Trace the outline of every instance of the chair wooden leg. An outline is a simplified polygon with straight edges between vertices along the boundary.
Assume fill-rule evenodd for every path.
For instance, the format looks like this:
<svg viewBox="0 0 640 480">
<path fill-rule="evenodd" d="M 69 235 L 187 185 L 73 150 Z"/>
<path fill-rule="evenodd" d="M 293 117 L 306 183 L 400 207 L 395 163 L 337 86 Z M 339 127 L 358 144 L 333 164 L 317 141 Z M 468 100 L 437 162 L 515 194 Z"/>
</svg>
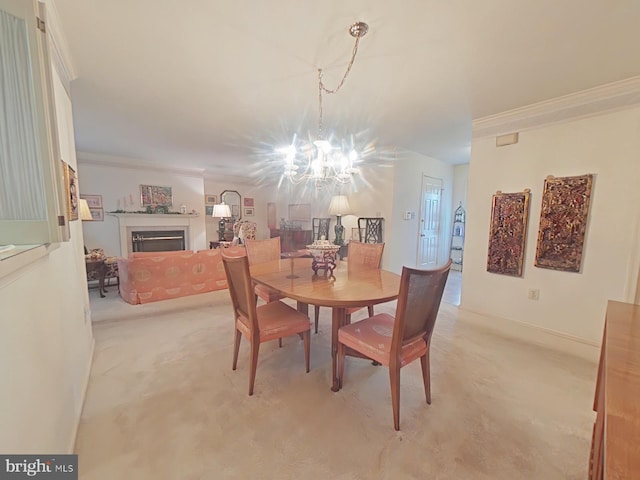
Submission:
<svg viewBox="0 0 640 480">
<path fill-rule="evenodd" d="M 320 308 L 317 304 L 315 307 L 314 305 L 315 315 L 315 332 L 317 335 L 318 331 L 319 317 L 319 312 Z"/>
<path fill-rule="evenodd" d="M 372 305 L 368 305 L 368 311 L 369 317 L 375 316 L 374 315 L 374 306 Z"/>
<path fill-rule="evenodd" d="M 304 349 L 305 353 L 306 373 L 309 373 L 310 369 L 310 331 L 303 332 Z"/>
<path fill-rule="evenodd" d="M 249 396 L 253 395 L 257 366 L 259 350 L 260 345 L 259 341 L 251 341 L 251 356 L 250 367 L 249 390 Z"/>
<path fill-rule="evenodd" d="M 236 328 L 235 330 L 234 339 L 234 346 L 233 359 L 232 370 L 236 370 L 239 350 L 241 340 L 242 336 L 241 332 Z"/>
<path fill-rule="evenodd" d="M 400 381 L 400 366 L 394 366 L 390 365 L 389 369 L 391 392 L 392 403 L 394 423 L 394 427 L 396 431 L 399 431 L 399 423 Z"/>
<path fill-rule="evenodd" d="M 281 336 L 278 340 L 279 346 L 279 348 L 282 348 L 282 338 Z"/>
<path fill-rule="evenodd" d="M 347 325 L 351 324 L 351 314 L 347 313 L 345 317 L 345 325 Z"/>
<path fill-rule="evenodd" d="M 427 404 L 431 404 L 431 400 L 430 377 L 430 369 L 429 350 L 427 350 L 427 353 L 421 357 L 421 363 L 423 378 L 426 400 Z"/>
</svg>

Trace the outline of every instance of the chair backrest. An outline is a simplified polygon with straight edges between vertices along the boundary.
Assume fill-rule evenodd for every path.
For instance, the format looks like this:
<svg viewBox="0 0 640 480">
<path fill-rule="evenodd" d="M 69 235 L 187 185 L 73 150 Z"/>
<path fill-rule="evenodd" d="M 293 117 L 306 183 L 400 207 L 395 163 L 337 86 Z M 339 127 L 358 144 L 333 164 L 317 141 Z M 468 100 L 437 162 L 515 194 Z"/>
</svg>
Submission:
<svg viewBox="0 0 640 480">
<path fill-rule="evenodd" d="M 233 249 L 221 249 L 221 255 L 227 279 L 230 294 L 234 310 L 235 318 L 242 316 L 249 319 L 253 332 L 258 331 L 257 324 L 256 303 L 256 299 L 253 286 L 251 280 L 247 255 L 243 252 Z"/>
<path fill-rule="evenodd" d="M 444 266 L 430 270 L 425 270 L 403 267 L 392 340 L 391 351 L 391 356 L 397 356 L 402 345 L 422 336 L 428 343 L 433 331 L 441 300 L 451 264 L 451 259 Z"/>
<path fill-rule="evenodd" d="M 244 220 L 239 221 L 235 222 L 233 227 L 234 239 L 237 238 L 243 243 L 249 239 L 255 239 L 256 234 L 257 226 L 256 222 Z"/>
<path fill-rule="evenodd" d="M 280 259 L 281 250 L 280 243 L 280 237 L 276 237 L 264 240 L 247 240 L 245 243 L 249 264 L 252 265 L 258 264 Z"/>
<path fill-rule="evenodd" d="M 380 267 L 385 243 L 381 243 L 371 244 L 354 241 L 350 241 L 348 249 L 348 266 L 357 265 L 361 265 L 379 269 Z"/>
<path fill-rule="evenodd" d="M 323 236 L 327 240 L 329 239 L 329 235 L 331 218 L 324 218 L 314 217 L 312 220 L 312 230 L 313 236 L 312 241 L 321 240 Z"/>
<path fill-rule="evenodd" d="M 360 217 L 358 220 L 358 232 L 360 241 L 366 243 L 380 243 L 383 241 L 382 232 L 383 217 Z"/>
</svg>

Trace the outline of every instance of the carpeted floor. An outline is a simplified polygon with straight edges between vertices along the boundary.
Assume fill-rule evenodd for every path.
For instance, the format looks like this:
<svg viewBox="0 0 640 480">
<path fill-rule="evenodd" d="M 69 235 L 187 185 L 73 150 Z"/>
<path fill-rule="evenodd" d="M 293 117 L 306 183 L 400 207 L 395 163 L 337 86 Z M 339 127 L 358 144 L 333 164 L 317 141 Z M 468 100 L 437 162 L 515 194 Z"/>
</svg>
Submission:
<svg viewBox="0 0 640 480">
<path fill-rule="evenodd" d="M 82 479 L 161 479 L 479 479 L 586 479 L 593 415 L 591 411 L 596 365 L 572 356 L 498 336 L 467 321 L 469 314 L 443 302 L 432 342 L 432 405 L 425 404 L 419 361 L 402 369 L 401 383 L 401 432 L 394 432 L 387 369 L 359 359 L 347 358 L 344 388 L 339 393 L 330 392 L 330 309 L 321 308 L 320 334 L 311 336 L 311 373 L 305 374 L 302 342 L 297 336 L 286 339 L 281 350 L 274 341 L 261 346 L 254 396 L 248 397 L 248 341 L 242 343 L 237 371 L 231 371 L 233 328 L 227 290 L 141 306 L 126 305 L 111 291 L 104 300 L 92 292 L 96 352 L 76 446 Z M 376 307 L 376 312 L 393 312 L 394 303 Z"/>
</svg>

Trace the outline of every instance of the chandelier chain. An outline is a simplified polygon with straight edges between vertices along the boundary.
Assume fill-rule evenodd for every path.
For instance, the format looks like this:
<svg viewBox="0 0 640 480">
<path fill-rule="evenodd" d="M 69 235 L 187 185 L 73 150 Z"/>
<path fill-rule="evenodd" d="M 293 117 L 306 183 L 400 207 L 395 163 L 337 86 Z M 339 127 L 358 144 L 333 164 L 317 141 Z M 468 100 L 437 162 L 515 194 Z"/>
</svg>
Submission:
<svg viewBox="0 0 640 480">
<path fill-rule="evenodd" d="M 355 35 L 355 42 L 352 51 L 351 57 L 346 70 L 339 84 L 333 89 L 327 89 L 322 80 L 323 73 L 322 68 L 318 68 L 318 79 L 319 83 L 318 102 L 319 117 L 318 124 L 318 130 L 319 139 L 324 139 L 323 128 L 323 114 L 322 93 L 334 94 L 338 92 L 345 82 L 350 72 L 355 60 L 361 35 Z M 364 35 L 365 31 L 362 35 Z"/>
</svg>

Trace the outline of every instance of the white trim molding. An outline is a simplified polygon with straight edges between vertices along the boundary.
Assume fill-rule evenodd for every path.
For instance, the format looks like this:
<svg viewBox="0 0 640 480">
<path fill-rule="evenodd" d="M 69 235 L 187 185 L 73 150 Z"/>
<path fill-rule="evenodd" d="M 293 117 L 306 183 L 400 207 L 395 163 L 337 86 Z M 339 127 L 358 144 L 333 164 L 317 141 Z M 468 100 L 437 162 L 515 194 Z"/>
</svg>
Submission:
<svg viewBox="0 0 640 480">
<path fill-rule="evenodd" d="M 546 125 L 556 124 L 574 119 L 596 115 L 606 112 L 630 107 L 640 104 L 640 75 L 630 78 L 559 97 L 500 113 L 479 118 L 472 122 L 472 137 L 477 138 L 500 135 L 528 130 Z"/>
<path fill-rule="evenodd" d="M 40 0 L 45 6 L 46 17 L 45 20 L 47 35 L 50 40 L 49 45 L 50 47 L 49 52 L 51 59 L 57 70 L 63 82 L 65 88 L 70 97 L 70 82 L 77 78 L 67 41 L 63 31 L 57 10 L 54 0 Z"/>
<path fill-rule="evenodd" d="M 149 170 L 160 171 L 199 178 L 203 178 L 204 170 L 196 168 L 183 168 L 160 164 L 133 158 L 112 156 L 110 155 L 91 153 L 92 152 L 77 151 L 77 160 L 78 164 L 99 165 L 110 167 L 121 168 Z"/>
</svg>

